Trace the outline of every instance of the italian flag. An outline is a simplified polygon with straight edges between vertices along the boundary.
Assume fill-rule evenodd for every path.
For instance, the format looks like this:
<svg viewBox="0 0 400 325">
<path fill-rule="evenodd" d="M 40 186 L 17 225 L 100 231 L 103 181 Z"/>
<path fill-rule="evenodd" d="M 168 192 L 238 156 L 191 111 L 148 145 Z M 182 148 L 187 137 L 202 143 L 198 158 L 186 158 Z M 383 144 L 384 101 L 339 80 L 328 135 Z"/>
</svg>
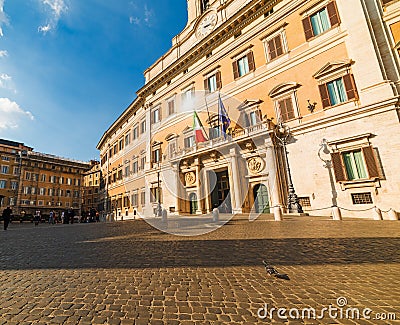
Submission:
<svg viewBox="0 0 400 325">
<path fill-rule="evenodd" d="M 203 132 L 204 128 L 198 116 L 196 111 L 194 112 L 193 125 L 193 129 L 195 133 L 195 137 L 196 143 L 208 141 L 207 140 L 205 137 Z"/>
</svg>

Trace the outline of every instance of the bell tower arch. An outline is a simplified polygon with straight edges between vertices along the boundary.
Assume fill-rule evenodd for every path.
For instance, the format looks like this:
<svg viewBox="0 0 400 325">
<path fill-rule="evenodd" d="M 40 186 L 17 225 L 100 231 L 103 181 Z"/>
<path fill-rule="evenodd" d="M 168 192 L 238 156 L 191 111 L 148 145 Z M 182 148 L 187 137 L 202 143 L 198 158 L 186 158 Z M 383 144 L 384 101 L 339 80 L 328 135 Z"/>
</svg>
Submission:
<svg viewBox="0 0 400 325">
<path fill-rule="evenodd" d="M 210 6 L 210 4 L 211 0 L 187 0 L 188 16 L 188 24 L 189 24 L 206 11 Z"/>
</svg>

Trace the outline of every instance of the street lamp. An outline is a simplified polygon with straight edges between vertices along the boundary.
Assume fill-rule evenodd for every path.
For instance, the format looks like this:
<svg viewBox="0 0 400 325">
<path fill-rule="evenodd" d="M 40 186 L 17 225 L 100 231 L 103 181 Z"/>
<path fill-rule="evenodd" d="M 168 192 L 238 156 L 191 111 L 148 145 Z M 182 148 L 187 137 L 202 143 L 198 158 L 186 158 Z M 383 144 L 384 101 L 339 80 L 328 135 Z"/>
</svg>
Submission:
<svg viewBox="0 0 400 325">
<path fill-rule="evenodd" d="M 331 189 L 332 199 L 332 206 L 335 207 L 337 206 L 337 193 L 335 185 L 335 183 L 332 171 L 333 167 L 332 162 L 330 158 L 330 153 L 328 141 L 324 138 L 321 143 L 318 152 L 318 156 L 321 161 L 324 162 L 324 167 L 327 168 L 329 175 Z M 326 159 L 321 155 L 324 154 L 324 156 L 328 159 Z"/>
<path fill-rule="evenodd" d="M 288 194 L 288 213 L 303 213 L 302 207 L 300 204 L 294 188 L 291 176 L 291 173 L 289 165 L 288 155 L 286 145 L 287 147 L 287 140 L 290 135 L 290 128 L 286 125 L 281 122 L 274 128 L 274 133 L 276 137 L 280 142 L 283 148 L 285 160 L 287 176 Z"/>
</svg>

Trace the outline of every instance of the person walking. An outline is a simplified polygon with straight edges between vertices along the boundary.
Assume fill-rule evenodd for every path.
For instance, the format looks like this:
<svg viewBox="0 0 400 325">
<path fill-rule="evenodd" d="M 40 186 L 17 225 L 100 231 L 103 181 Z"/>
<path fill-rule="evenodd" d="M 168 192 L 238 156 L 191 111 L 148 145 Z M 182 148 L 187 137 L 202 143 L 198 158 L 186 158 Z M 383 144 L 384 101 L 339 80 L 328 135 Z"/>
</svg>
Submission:
<svg viewBox="0 0 400 325">
<path fill-rule="evenodd" d="M 4 230 L 7 230 L 8 226 L 10 222 L 11 216 L 12 211 L 10 207 L 6 207 L 8 208 L 4 209 L 2 214 L 4 225 Z"/>
<path fill-rule="evenodd" d="M 40 222 L 41 218 L 41 214 L 40 210 L 37 210 L 34 217 L 35 226 L 38 226 Z"/>
<path fill-rule="evenodd" d="M 54 224 L 54 211 L 50 211 L 48 223 L 50 224 Z"/>
</svg>

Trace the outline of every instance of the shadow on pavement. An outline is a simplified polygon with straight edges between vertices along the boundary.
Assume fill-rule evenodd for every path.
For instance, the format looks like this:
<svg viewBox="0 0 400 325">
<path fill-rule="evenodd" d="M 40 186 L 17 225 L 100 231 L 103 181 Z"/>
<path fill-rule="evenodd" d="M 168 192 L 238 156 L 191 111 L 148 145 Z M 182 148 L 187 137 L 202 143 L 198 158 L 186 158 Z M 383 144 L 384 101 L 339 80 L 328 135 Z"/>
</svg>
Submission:
<svg viewBox="0 0 400 325">
<path fill-rule="evenodd" d="M 178 237 L 162 233 L 143 222 L 100 224 L 52 226 L 35 228 L 20 226 L 0 234 L 0 270 L 56 269 L 121 268 L 137 268 L 210 267 L 261 266 L 263 258 L 275 265 L 306 265 L 384 263 L 400 263 L 400 238 L 392 237 L 336 238 L 290 238 L 268 239 L 229 239 L 229 231 L 222 240 L 217 238 L 218 232 L 211 236 L 199 236 L 182 240 Z"/>
</svg>

